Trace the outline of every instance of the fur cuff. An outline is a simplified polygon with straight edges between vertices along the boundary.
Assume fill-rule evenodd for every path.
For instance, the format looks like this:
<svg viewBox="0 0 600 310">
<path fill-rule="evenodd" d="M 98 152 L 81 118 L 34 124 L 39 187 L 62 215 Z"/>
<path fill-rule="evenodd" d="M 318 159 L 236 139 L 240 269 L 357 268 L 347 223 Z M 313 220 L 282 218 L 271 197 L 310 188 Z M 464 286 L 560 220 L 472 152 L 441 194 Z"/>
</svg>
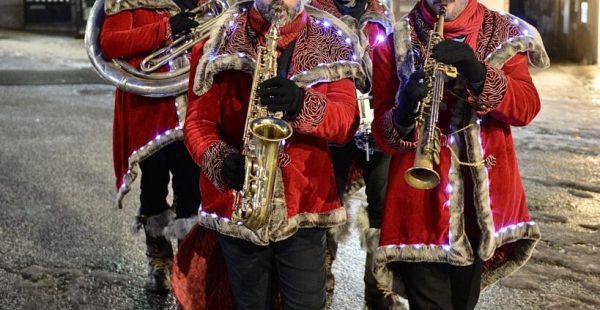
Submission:
<svg viewBox="0 0 600 310">
<path fill-rule="evenodd" d="M 163 236 L 163 229 L 171 223 L 175 218 L 175 213 L 172 209 L 168 209 L 163 212 L 159 214 L 148 217 L 141 215 L 136 216 L 131 226 L 131 232 L 135 234 L 136 233 L 143 228 L 148 236 L 154 237 L 158 237 Z"/>
<path fill-rule="evenodd" d="M 198 223 L 198 216 L 197 215 L 187 218 L 182 218 L 176 219 L 167 225 L 163 230 L 163 234 L 166 238 L 173 239 L 182 240 L 193 227 L 194 225 Z"/>
<path fill-rule="evenodd" d="M 205 175 L 213 184 L 219 191 L 223 192 L 227 190 L 227 186 L 222 178 L 221 173 L 222 164 L 224 160 L 229 154 L 238 152 L 233 147 L 222 141 L 219 141 L 212 144 L 205 152 L 202 157 L 202 163 L 201 167 L 202 171 Z"/>
</svg>

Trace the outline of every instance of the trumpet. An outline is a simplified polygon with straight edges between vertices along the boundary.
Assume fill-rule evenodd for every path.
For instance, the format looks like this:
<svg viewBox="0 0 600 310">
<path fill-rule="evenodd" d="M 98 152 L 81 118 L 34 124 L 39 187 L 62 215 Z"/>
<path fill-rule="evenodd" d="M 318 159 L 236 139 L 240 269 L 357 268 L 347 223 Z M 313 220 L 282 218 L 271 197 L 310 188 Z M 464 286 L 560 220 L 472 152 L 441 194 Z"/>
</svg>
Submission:
<svg viewBox="0 0 600 310">
<path fill-rule="evenodd" d="M 438 17 L 438 21 L 431 32 L 429 38 L 424 65 L 424 69 L 426 76 L 426 84 L 428 89 L 428 93 L 421 101 L 418 108 L 419 112 L 416 122 L 419 129 L 419 139 L 415 153 L 414 166 L 405 172 L 405 180 L 411 186 L 418 189 L 431 189 L 439 185 L 440 179 L 439 175 L 432 167 L 439 164 L 439 154 L 441 146 L 440 139 L 440 131 L 437 125 L 439 113 L 439 106 L 443 96 L 445 80 L 457 77 L 458 73 L 455 67 L 437 61 L 430 55 L 433 47 L 444 39 L 444 24 L 446 8 L 444 3 L 439 8 Z"/>
<path fill-rule="evenodd" d="M 196 44 L 206 38 L 210 31 L 217 21 L 221 14 L 225 12 L 229 7 L 228 3 L 224 0 L 213 0 L 200 5 L 189 12 L 196 14 L 194 19 L 201 25 L 192 29 L 190 33 L 180 36 L 169 45 L 157 50 L 143 59 L 140 65 L 140 69 L 145 73 L 151 73 L 185 53 Z M 189 71 L 189 65 L 185 68 L 182 68 L 180 72 L 170 72 L 170 74 L 178 75 Z"/>
</svg>

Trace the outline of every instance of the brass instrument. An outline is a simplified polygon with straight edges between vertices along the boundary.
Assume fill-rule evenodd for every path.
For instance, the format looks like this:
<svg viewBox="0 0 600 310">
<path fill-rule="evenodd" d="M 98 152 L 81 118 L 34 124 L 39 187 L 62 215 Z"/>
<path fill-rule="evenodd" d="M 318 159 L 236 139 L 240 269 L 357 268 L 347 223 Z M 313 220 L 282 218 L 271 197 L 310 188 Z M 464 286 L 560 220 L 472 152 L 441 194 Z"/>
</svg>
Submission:
<svg viewBox="0 0 600 310">
<path fill-rule="evenodd" d="M 266 107 L 261 105 L 257 92 L 258 84 L 277 75 L 277 42 L 280 36 L 278 20 L 273 20 L 268 32 L 265 46 L 259 46 L 257 50 L 256 65 L 254 72 L 246 121 L 243 137 L 243 148 L 242 153 L 245 157 L 245 177 L 242 191 L 235 193 L 232 218 L 235 222 L 241 222 L 250 229 L 255 231 L 266 225 L 270 218 L 276 177 L 278 172 L 278 159 L 286 139 L 292 135 L 292 126 L 282 119 L 283 112 L 272 113 L 267 111 Z"/>
<path fill-rule="evenodd" d="M 419 107 L 419 115 L 416 120 L 417 128 L 419 128 L 418 142 L 413 167 L 407 170 L 405 174 L 405 180 L 411 186 L 418 189 L 431 189 L 435 187 L 439 184 L 440 180 L 439 174 L 433 169 L 433 165 L 439 165 L 439 154 L 441 146 L 440 139 L 440 132 L 437 124 L 439 113 L 439 104 L 443 98 L 444 88 L 444 84 L 447 79 L 456 77 L 458 73 L 455 67 L 439 62 L 432 58 L 430 54 L 433 47 L 444 39 L 444 24 L 446 9 L 445 3 L 439 6 L 438 21 L 431 32 L 425 57 L 424 68 L 428 90 L 426 97 L 421 100 Z"/>
<path fill-rule="evenodd" d="M 99 34 L 105 16 L 104 7 L 105 0 L 97 0 L 92 8 L 87 22 L 85 36 L 85 45 L 88 56 L 94 68 L 103 79 L 124 91 L 148 97 L 168 97 L 175 96 L 187 92 L 188 82 L 189 62 L 187 57 L 178 57 L 189 50 L 194 44 L 206 38 L 211 28 L 217 20 L 229 6 L 225 0 L 211 0 L 193 10 L 196 14 L 196 20 L 201 24 L 187 35 L 177 38 L 174 43 L 153 53 L 153 57 L 144 60 L 145 64 L 142 68 L 135 68 L 122 60 L 107 61 L 103 56 L 99 46 Z M 154 72 L 163 65 L 168 63 L 170 72 Z"/>
<path fill-rule="evenodd" d="M 157 50 L 145 58 L 140 64 L 140 69 L 145 73 L 150 73 L 157 70 L 174 59 L 184 54 L 196 44 L 205 39 L 221 14 L 227 10 L 229 6 L 225 0 L 211 0 L 189 11 L 195 14 L 194 19 L 201 25 L 192 29 L 190 33 L 180 36 L 169 45 Z M 178 75 L 189 71 L 189 65 L 185 71 L 177 72 Z"/>
</svg>

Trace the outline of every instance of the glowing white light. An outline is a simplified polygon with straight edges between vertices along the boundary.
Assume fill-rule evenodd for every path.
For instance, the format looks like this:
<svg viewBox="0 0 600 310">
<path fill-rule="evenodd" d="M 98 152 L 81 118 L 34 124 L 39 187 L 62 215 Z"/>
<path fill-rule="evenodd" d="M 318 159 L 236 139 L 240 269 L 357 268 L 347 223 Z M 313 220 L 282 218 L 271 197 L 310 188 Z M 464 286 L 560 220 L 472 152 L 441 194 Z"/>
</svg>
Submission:
<svg viewBox="0 0 600 310">
<path fill-rule="evenodd" d="M 501 11 L 498 13 L 502 16 L 505 16 L 507 13 L 505 11 Z"/>
<path fill-rule="evenodd" d="M 446 188 L 447 193 L 451 194 L 453 190 L 453 188 L 451 184 L 448 184 Z"/>
<path fill-rule="evenodd" d="M 526 29 L 524 31 L 523 29 L 523 33 L 525 36 L 529 36 L 530 35 L 530 31 Z"/>
<path fill-rule="evenodd" d="M 478 118 L 476 121 L 476 124 L 479 125 L 481 124 L 482 120 Z"/>
<path fill-rule="evenodd" d="M 455 139 L 454 136 L 451 136 L 450 139 L 450 144 L 454 144 L 455 143 Z"/>
<path fill-rule="evenodd" d="M 342 35 L 342 31 L 340 30 L 339 30 L 335 33 L 337 33 L 337 35 L 341 36 Z"/>
<path fill-rule="evenodd" d="M 231 221 L 227 218 L 222 218 L 224 222 L 228 223 Z"/>
<path fill-rule="evenodd" d="M 240 57 L 245 57 L 245 54 L 241 52 L 239 52 L 238 55 Z"/>
<path fill-rule="evenodd" d="M 237 17 L 239 14 L 238 13 L 234 13 L 233 16 L 233 17 Z"/>
<path fill-rule="evenodd" d="M 525 225 L 525 223 L 521 222 L 522 223 L 518 223 L 517 226 L 520 227 L 524 227 Z"/>
<path fill-rule="evenodd" d="M 160 140 L 161 139 L 161 135 L 159 133 L 155 138 L 155 140 Z"/>
<path fill-rule="evenodd" d="M 213 213 L 211 215 L 212 218 L 216 218 L 219 216 L 217 214 Z"/>
<path fill-rule="evenodd" d="M 348 45 L 349 44 L 351 43 L 351 39 L 350 38 L 346 38 L 345 41 Z"/>
<path fill-rule="evenodd" d="M 533 225 L 537 224 L 533 221 L 528 222 L 529 225 Z"/>
<path fill-rule="evenodd" d="M 419 249 L 424 245 L 420 244 L 416 244 L 412 246 L 416 249 Z"/>
<path fill-rule="evenodd" d="M 202 211 L 200 212 L 201 216 L 205 216 L 208 214 L 204 211 Z"/>
<path fill-rule="evenodd" d="M 232 27 L 234 26 L 234 21 L 233 20 L 229 22 L 229 26 Z"/>
<path fill-rule="evenodd" d="M 513 19 L 513 24 L 518 25 L 519 24 L 519 20 L 517 19 Z"/>
<path fill-rule="evenodd" d="M 352 57 L 353 60 L 357 60 L 357 55 L 355 54 L 353 54 Z"/>
<path fill-rule="evenodd" d="M 450 251 L 451 247 L 450 245 L 445 245 L 441 247 L 443 248 L 443 250 L 447 252 Z"/>
<path fill-rule="evenodd" d="M 382 43 L 385 39 L 384 35 L 380 34 L 376 36 L 376 44 L 378 44 Z"/>
<path fill-rule="evenodd" d="M 331 25 L 328 21 L 324 21 L 323 24 L 324 28 L 325 26 L 326 28 L 331 26 Z"/>
</svg>

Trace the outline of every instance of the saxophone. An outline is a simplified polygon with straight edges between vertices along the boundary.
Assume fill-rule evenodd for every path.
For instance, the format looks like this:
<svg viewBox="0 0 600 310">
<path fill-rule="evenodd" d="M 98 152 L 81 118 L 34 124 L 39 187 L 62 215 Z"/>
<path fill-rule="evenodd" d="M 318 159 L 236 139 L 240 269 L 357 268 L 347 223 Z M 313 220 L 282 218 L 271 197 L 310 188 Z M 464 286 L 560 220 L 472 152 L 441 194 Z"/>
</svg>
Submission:
<svg viewBox="0 0 600 310">
<path fill-rule="evenodd" d="M 277 75 L 277 56 L 276 49 L 278 40 L 280 36 L 279 31 L 278 19 L 274 19 L 268 31 L 266 38 L 266 45 L 257 47 L 256 66 L 254 72 L 247 115 L 243 137 L 243 148 L 242 153 L 245 157 L 245 177 L 242 190 L 235 192 L 232 219 L 255 231 L 266 225 L 270 218 L 275 182 L 278 171 L 278 159 L 286 139 L 292 135 L 292 126 L 282 119 L 283 112 L 272 113 L 260 104 L 260 99 L 257 92 L 258 84 Z"/>
<path fill-rule="evenodd" d="M 418 108 L 419 114 L 416 120 L 416 124 L 419 129 L 418 142 L 415 152 L 414 166 L 405 172 L 405 180 L 411 186 L 418 189 L 431 189 L 435 187 L 439 184 L 440 180 L 439 174 L 433 169 L 433 165 L 439 165 L 439 154 L 441 146 L 440 137 L 440 130 L 436 125 L 438 120 L 439 112 L 439 105 L 443 97 L 445 80 L 456 77 L 458 73 L 455 67 L 437 61 L 430 56 L 432 47 L 444 39 L 444 24 L 446 9 L 445 3 L 439 6 L 438 17 L 438 21 L 429 35 L 429 40 L 426 52 L 424 67 L 426 78 L 425 82 L 428 89 L 428 93 L 421 101 Z"/>
</svg>

